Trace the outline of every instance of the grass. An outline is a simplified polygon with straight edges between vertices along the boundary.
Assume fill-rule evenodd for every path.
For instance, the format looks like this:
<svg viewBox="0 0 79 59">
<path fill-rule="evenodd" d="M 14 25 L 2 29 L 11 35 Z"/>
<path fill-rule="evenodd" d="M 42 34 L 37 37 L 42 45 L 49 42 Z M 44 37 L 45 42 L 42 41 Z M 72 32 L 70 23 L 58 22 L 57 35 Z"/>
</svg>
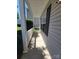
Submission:
<svg viewBox="0 0 79 59">
<path fill-rule="evenodd" d="M 22 30 L 20 29 L 22 28 L 17 26 L 17 31 Z"/>
<path fill-rule="evenodd" d="M 39 30 L 39 28 L 33 28 L 33 32 L 38 32 Z M 17 31 L 22 30 L 20 29 L 22 28 L 17 26 Z"/>
<path fill-rule="evenodd" d="M 38 32 L 39 30 L 39 28 L 33 28 L 33 32 Z"/>
</svg>

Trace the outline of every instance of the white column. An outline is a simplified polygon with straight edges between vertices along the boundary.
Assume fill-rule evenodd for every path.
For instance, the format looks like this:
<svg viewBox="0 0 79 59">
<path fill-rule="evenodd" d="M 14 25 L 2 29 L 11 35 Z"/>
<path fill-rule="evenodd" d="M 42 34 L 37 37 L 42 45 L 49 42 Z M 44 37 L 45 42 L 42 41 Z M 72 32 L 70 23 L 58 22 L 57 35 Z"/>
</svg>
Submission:
<svg viewBox="0 0 79 59">
<path fill-rule="evenodd" d="M 27 52 L 28 47 L 27 46 L 27 36 L 26 23 L 24 13 L 24 0 L 20 0 L 20 12 L 21 22 L 22 34 L 23 43 L 23 47 L 24 51 L 22 52 Z"/>
</svg>

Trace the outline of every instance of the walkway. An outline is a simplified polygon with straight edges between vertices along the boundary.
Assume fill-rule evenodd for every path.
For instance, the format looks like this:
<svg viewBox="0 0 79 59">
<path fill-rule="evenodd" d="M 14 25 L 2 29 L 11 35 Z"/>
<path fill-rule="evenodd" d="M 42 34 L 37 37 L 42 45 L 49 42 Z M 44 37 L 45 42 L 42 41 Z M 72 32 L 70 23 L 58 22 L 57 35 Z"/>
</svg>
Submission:
<svg viewBox="0 0 79 59">
<path fill-rule="evenodd" d="M 47 49 L 43 39 L 40 32 L 39 34 L 38 32 L 38 36 L 37 37 L 33 36 L 32 39 L 32 40 L 29 47 L 30 47 L 30 48 L 27 54 L 23 54 L 22 58 L 20 59 L 52 59 L 50 56 L 50 55 Z M 34 33 L 33 35 L 35 35 Z M 35 41 L 35 39 L 36 39 L 36 40 Z"/>
</svg>

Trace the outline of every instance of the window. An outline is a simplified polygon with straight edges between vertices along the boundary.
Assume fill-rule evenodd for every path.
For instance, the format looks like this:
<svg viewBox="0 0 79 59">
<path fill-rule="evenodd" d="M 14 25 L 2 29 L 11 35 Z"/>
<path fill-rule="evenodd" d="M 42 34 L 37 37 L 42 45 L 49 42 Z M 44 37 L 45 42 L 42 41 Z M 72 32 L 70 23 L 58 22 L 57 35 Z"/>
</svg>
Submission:
<svg viewBox="0 0 79 59">
<path fill-rule="evenodd" d="M 50 18 L 51 7 L 51 3 L 47 9 L 46 18 L 46 28 L 48 29 L 45 29 L 45 33 L 48 37 L 49 26 Z"/>
</svg>

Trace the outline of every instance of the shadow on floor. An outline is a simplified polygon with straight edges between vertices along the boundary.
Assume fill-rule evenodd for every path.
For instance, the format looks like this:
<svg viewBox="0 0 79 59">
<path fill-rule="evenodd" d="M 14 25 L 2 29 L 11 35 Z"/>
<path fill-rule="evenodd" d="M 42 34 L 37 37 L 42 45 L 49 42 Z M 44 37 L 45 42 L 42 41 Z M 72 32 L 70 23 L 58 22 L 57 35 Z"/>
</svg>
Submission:
<svg viewBox="0 0 79 59">
<path fill-rule="evenodd" d="M 36 40 L 38 36 L 38 32 L 33 32 L 31 39 L 31 41 L 29 43 L 28 48 L 31 49 L 33 45 L 33 48 L 36 48 Z M 33 38 L 34 38 L 34 39 L 33 40 Z"/>
<path fill-rule="evenodd" d="M 39 48 L 35 48 L 31 49 L 27 52 L 29 53 L 23 54 L 23 55 L 21 59 L 44 59 L 44 57 L 42 53 L 42 50 Z"/>
<path fill-rule="evenodd" d="M 36 40 L 38 36 L 39 38 L 38 32 L 33 32 L 33 34 L 30 42 L 28 47 L 29 49 L 28 53 L 24 54 L 23 55 L 21 59 L 44 59 L 43 50 L 41 48 L 37 48 L 36 45 Z M 33 40 L 33 38 L 34 38 L 34 39 Z M 33 46 L 33 47 L 32 48 L 32 46 Z"/>
</svg>

